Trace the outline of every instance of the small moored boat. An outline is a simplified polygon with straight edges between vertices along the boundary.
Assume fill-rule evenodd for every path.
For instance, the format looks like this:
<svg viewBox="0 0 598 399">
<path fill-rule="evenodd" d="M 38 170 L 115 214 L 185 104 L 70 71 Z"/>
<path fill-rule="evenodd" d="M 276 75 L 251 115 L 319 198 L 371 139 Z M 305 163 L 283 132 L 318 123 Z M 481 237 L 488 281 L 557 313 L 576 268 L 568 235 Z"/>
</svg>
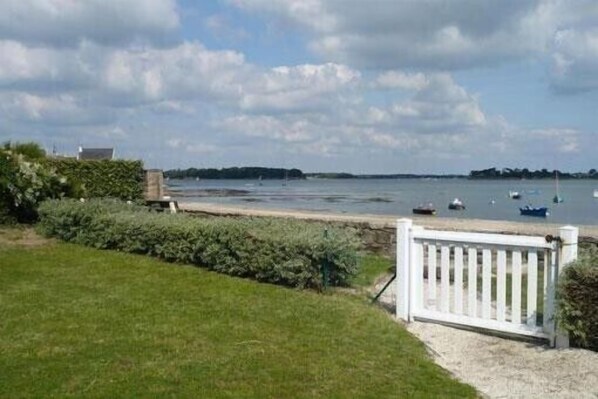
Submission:
<svg viewBox="0 0 598 399">
<path fill-rule="evenodd" d="M 421 205 L 416 208 L 412 208 L 414 209 L 412 210 L 414 214 L 423 215 L 434 215 L 436 214 L 436 210 L 431 203 L 427 205 Z"/>
<path fill-rule="evenodd" d="M 547 207 L 532 207 L 531 205 L 527 205 L 525 206 L 520 208 L 520 214 L 526 216 L 544 217 L 548 216 L 549 212 Z"/>
<path fill-rule="evenodd" d="M 593 192 L 593 196 L 594 198 L 598 198 L 598 189 L 595 189 Z"/>
<path fill-rule="evenodd" d="M 517 199 L 517 200 L 522 198 L 521 194 L 519 192 L 515 191 L 509 191 L 509 195 L 508 193 L 509 198 L 513 199 Z"/>
<path fill-rule="evenodd" d="M 455 198 L 450 204 L 449 202 L 448 209 L 451 210 L 465 210 L 465 206 L 463 203 L 459 198 Z"/>
</svg>

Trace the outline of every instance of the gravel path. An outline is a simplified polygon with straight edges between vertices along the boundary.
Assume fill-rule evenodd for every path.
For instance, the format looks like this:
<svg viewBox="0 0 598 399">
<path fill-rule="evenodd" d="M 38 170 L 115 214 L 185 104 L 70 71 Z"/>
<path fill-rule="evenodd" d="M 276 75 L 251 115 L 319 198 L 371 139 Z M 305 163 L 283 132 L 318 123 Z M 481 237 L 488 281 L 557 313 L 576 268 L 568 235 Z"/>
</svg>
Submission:
<svg viewBox="0 0 598 399">
<path fill-rule="evenodd" d="M 500 338 L 431 323 L 414 322 L 406 325 L 407 329 L 425 343 L 434 359 L 439 365 L 448 370 L 462 381 L 470 384 L 485 396 L 491 398 L 598 398 L 598 353 L 580 349 L 558 350 L 535 344 Z M 394 310 L 394 301 L 390 287 L 380 299 L 383 305 Z M 381 281 L 372 292 L 382 287 L 385 281 Z"/>
</svg>

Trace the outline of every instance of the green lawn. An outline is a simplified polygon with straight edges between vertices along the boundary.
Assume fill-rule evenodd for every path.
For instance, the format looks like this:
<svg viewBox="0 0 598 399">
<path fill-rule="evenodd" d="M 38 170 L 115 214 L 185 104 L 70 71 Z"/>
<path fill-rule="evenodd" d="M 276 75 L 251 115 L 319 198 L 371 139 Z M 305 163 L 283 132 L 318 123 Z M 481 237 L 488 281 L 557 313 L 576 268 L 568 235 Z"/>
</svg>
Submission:
<svg viewBox="0 0 598 399">
<path fill-rule="evenodd" d="M 362 254 L 358 260 L 358 272 L 351 281 L 351 284 L 358 287 L 371 287 L 376 281 L 380 277 L 386 274 L 393 273 L 394 271 L 394 267 L 391 261 L 387 258 L 380 255 L 366 254 Z"/>
<path fill-rule="evenodd" d="M 0 239 L 0 397 L 127 397 L 262 398 L 293 398 L 476 397 L 471 387 L 457 382 L 428 358 L 423 345 L 376 307 L 368 306 L 364 299 L 338 293 L 325 295 L 288 289 L 220 275 L 189 266 L 168 264 L 145 257 L 91 249 L 62 243 L 29 246 L 11 245 L 6 237 L 22 237 L 18 232 Z"/>
</svg>

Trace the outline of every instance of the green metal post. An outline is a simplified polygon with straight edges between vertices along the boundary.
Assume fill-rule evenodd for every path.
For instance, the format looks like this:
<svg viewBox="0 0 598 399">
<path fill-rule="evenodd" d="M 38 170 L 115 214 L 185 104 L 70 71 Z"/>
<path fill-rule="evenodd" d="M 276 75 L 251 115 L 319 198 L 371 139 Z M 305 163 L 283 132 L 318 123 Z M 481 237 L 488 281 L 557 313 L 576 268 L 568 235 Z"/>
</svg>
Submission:
<svg viewBox="0 0 598 399">
<path fill-rule="evenodd" d="M 322 285 L 325 291 L 326 290 L 327 290 L 329 282 L 329 261 L 330 263 L 328 247 L 327 249 L 326 247 L 326 258 L 323 262 L 322 268 L 321 273 L 322 271 Z M 328 230 L 329 229 L 325 228 L 324 233 L 324 239 L 327 240 L 328 238 Z"/>
</svg>

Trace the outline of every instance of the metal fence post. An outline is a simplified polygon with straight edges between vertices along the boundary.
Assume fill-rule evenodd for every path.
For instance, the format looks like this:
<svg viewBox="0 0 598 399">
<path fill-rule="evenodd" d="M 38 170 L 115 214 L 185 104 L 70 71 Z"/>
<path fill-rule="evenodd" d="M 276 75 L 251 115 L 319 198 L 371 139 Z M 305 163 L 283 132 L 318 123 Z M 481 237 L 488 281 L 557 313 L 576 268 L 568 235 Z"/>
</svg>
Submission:
<svg viewBox="0 0 598 399">
<path fill-rule="evenodd" d="M 578 227 L 568 226 L 559 228 L 559 236 L 561 240 L 561 246 L 559 261 L 559 275 L 568 265 L 568 264 L 576 260 L 578 256 L 578 237 L 579 231 Z M 569 348 L 569 340 L 568 333 L 559 327 L 557 327 L 555 343 L 556 348 Z M 558 283 L 558 276 L 557 281 Z"/>
<path fill-rule="evenodd" d="M 323 263 L 321 268 L 322 278 L 322 282 L 323 290 L 327 290 L 329 282 L 329 277 L 330 255 L 328 247 L 329 246 L 326 246 L 326 258 Z M 327 240 L 328 242 L 328 228 L 325 228 L 324 231 L 323 236 L 326 242 Z"/>
<path fill-rule="evenodd" d="M 396 273 L 397 277 L 395 294 L 396 302 L 396 317 L 408 322 L 410 317 L 410 306 L 409 302 L 410 298 L 410 246 L 410 237 L 412 224 L 412 220 L 408 219 L 397 219 L 396 244 Z"/>
</svg>

